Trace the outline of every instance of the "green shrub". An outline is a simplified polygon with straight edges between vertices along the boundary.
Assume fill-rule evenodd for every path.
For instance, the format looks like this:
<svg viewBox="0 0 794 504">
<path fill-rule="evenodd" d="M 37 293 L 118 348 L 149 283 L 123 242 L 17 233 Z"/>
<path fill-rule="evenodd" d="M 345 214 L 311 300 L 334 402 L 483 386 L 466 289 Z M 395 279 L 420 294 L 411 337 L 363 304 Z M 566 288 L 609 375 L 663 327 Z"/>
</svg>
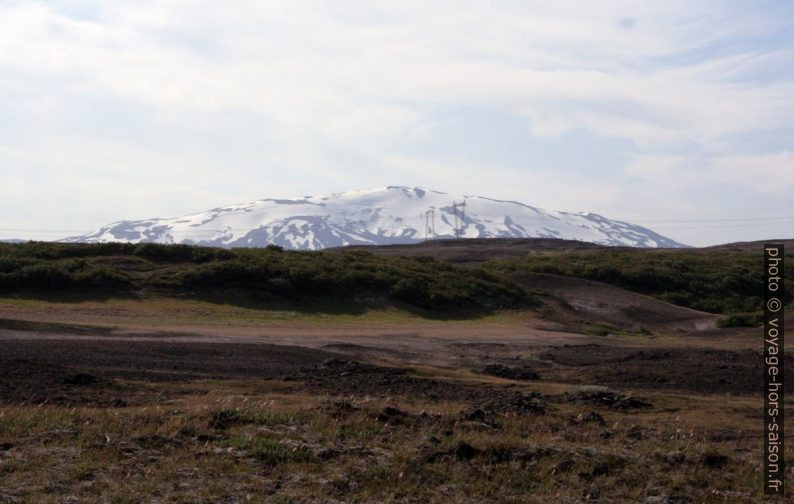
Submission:
<svg viewBox="0 0 794 504">
<path fill-rule="evenodd" d="M 105 290 L 109 289 L 113 290 L 127 287 L 129 283 L 125 275 L 107 266 L 91 264 L 81 259 L 72 259 L 48 262 L 35 262 L 31 264 L 21 263 L 17 268 L 0 273 L 0 291 L 59 291 L 86 288 Z"/>
<path fill-rule="evenodd" d="M 759 312 L 745 313 L 735 313 L 722 317 L 718 321 L 718 326 L 723 328 L 730 327 L 757 327 L 764 324 L 764 313 L 760 311 Z"/>
<path fill-rule="evenodd" d="M 352 300 L 375 297 L 404 303 L 423 309 L 446 311 L 469 310 L 479 311 L 529 306 L 538 303 L 535 298 L 506 276 L 473 268 L 458 267 L 429 258 L 383 257 L 357 250 L 306 252 L 286 251 L 279 247 L 256 249 L 219 249 L 186 245 L 141 244 L 64 244 L 31 243 L 0 246 L 0 289 L 4 292 L 45 292 L 84 288 L 87 292 L 156 289 L 181 293 L 208 294 L 225 290 L 232 290 L 309 302 L 313 299 L 327 298 Z"/>
<path fill-rule="evenodd" d="M 762 295 L 764 287 L 761 251 L 710 251 L 627 249 L 606 249 L 594 251 L 581 251 L 535 254 L 522 258 L 493 261 L 486 266 L 486 270 L 514 274 L 525 272 L 545 273 L 570 276 L 602 282 L 652 296 L 674 304 L 712 313 L 728 314 L 756 312 L 762 305 Z M 794 281 L 794 255 L 789 255 L 784 274 L 790 281 Z M 785 303 L 791 303 L 792 296 L 790 289 L 785 296 Z M 749 324 L 752 320 L 745 316 L 744 320 Z"/>
</svg>

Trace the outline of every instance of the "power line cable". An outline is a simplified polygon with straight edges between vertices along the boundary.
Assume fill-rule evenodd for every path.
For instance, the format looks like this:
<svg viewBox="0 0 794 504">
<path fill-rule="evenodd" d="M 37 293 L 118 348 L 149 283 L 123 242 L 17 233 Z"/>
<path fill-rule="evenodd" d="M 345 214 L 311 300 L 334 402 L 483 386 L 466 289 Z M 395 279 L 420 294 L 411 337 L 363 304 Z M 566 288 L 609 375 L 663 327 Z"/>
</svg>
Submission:
<svg viewBox="0 0 794 504">
<path fill-rule="evenodd" d="M 654 227 L 654 230 L 682 230 L 709 229 L 732 228 L 751 227 L 760 226 L 777 225 L 794 223 L 794 219 L 790 221 L 766 222 L 762 222 L 743 224 L 724 225 L 706 226 L 695 226 L 673 227 Z"/>
<path fill-rule="evenodd" d="M 635 219 L 639 222 L 662 223 L 672 223 L 685 222 L 689 223 L 708 222 L 734 222 L 757 221 L 770 221 L 777 220 L 794 219 L 794 216 L 781 216 L 779 217 L 758 217 L 748 218 L 716 219 L 673 219 L 661 220 Z"/>
</svg>

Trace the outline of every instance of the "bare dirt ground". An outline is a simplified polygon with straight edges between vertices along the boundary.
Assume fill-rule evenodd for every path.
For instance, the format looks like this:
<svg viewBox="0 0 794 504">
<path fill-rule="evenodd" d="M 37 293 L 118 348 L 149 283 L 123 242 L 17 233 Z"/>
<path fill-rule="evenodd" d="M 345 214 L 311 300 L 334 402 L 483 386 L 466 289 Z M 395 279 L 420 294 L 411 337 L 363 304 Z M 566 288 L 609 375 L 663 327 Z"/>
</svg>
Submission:
<svg viewBox="0 0 794 504">
<path fill-rule="evenodd" d="M 146 379 L 250 378 L 275 379 L 332 357 L 361 360 L 391 366 L 421 366 L 478 373 L 489 366 L 531 371 L 545 380 L 557 382 L 715 393 L 753 394 L 760 369 L 760 340 L 754 329 L 716 329 L 715 316 L 683 308 L 601 283 L 534 273 L 521 281 L 546 293 L 544 308 L 537 312 L 506 313 L 480 320 L 429 320 L 389 312 L 354 317 L 338 316 L 263 315 L 257 310 L 155 299 L 148 302 L 58 303 L 0 300 L 0 358 L 6 391 L 16 390 L 15 401 L 24 396 L 25 387 L 11 384 L 32 372 L 62 380 L 64 373 L 95 372 L 117 378 Z"/>
<path fill-rule="evenodd" d="M 169 299 L 72 303 L 0 299 L 0 503 L 38 502 L 594 502 L 759 502 L 761 486 L 760 330 L 715 328 L 714 317 L 600 284 L 535 274 L 523 280 L 547 293 L 543 310 L 500 314 L 472 320 L 432 320 L 389 310 L 356 315 L 291 313 Z"/>
<path fill-rule="evenodd" d="M 518 277 L 525 285 L 544 293 L 551 298 L 545 307 L 545 317 L 566 324 L 586 322 L 614 324 L 619 327 L 660 332 L 682 331 L 697 332 L 715 328 L 718 316 L 666 303 L 653 298 L 601 283 L 576 278 L 545 274 L 531 273 Z"/>
</svg>

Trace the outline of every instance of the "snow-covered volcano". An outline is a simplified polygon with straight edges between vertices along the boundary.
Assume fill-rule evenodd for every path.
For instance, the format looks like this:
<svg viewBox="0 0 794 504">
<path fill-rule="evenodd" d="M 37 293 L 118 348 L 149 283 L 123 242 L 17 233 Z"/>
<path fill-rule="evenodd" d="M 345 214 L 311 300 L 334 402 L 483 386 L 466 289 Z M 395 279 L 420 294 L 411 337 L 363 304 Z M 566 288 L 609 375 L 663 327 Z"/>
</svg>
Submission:
<svg viewBox="0 0 794 504">
<path fill-rule="evenodd" d="M 572 239 L 608 245 L 642 247 L 679 247 L 683 245 L 643 227 L 624 222 L 611 220 L 596 214 L 547 211 L 517 202 L 499 200 L 478 196 L 454 195 L 436 191 L 400 186 L 389 187 L 291 199 L 265 199 L 250 203 L 223 207 L 178 218 L 114 222 L 90 234 L 68 238 L 67 242 L 138 242 L 181 243 L 228 247 L 253 247 L 274 244 L 287 248 L 309 250 L 357 244 L 377 245 L 418 242 L 430 238 L 476 238 L 539 237 Z M 465 202 L 464 208 L 454 206 Z"/>
</svg>

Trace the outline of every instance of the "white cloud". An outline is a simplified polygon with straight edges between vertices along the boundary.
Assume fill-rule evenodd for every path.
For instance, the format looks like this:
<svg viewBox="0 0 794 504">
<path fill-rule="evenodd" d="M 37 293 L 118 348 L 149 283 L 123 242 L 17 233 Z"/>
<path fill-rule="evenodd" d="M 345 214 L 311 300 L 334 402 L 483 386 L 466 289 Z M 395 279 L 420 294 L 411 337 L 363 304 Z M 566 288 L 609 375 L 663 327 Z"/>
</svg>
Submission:
<svg viewBox="0 0 794 504">
<path fill-rule="evenodd" d="M 708 159 L 691 158 L 683 156 L 641 155 L 634 158 L 625 168 L 625 175 L 656 184 L 674 185 L 680 188 L 722 184 L 733 184 L 743 188 L 745 192 L 753 192 L 761 195 L 769 193 L 786 193 L 794 188 L 794 152 L 787 150 L 769 154 L 754 154 L 718 156 Z"/>
<path fill-rule="evenodd" d="M 349 121 L 357 106 L 397 108 L 394 103 L 461 103 L 511 107 L 528 115 L 538 133 L 555 133 L 582 126 L 600 134 L 627 137 L 642 144 L 696 139 L 713 144 L 724 136 L 768 126 L 776 117 L 789 122 L 793 92 L 787 82 L 760 87 L 737 84 L 725 79 L 751 63 L 745 55 L 686 67 L 633 69 L 628 60 L 675 55 L 690 46 L 656 26 L 646 13 L 639 28 L 626 32 L 609 9 L 581 9 L 573 16 L 527 9 L 444 8 L 410 10 L 410 5 L 382 11 L 391 24 L 373 26 L 350 23 L 324 7 L 298 2 L 287 8 L 280 4 L 236 3 L 237 8 L 219 9 L 216 4 L 173 2 L 120 2 L 104 8 L 100 20 L 75 20 L 38 4 L 23 3 L 5 10 L 0 55 L 5 72 L 13 70 L 58 74 L 85 87 L 86 92 L 99 88 L 159 107 L 211 111 L 240 107 L 253 108 L 276 118 L 281 123 L 304 128 L 329 121 Z M 656 8 L 670 22 L 685 21 L 680 12 Z M 386 117 L 385 122 L 403 122 L 408 111 Z M 367 125 L 383 125 L 384 118 L 372 116 Z M 214 51 L 205 49 L 201 42 L 219 47 Z"/>
<path fill-rule="evenodd" d="M 151 210 L 176 210 L 157 185 L 178 184 L 193 210 L 248 198 L 337 190 L 390 183 L 432 183 L 442 190 L 487 190 L 494 196 L 539 198 L 569 209 L 626 212 L 634 194 L 661 184 L 681 193 L 719 172 L 722 181 L 763 194 L 792 188 L 791 154 L 784 145 L 739 146 L 736 139 L 794 128 L 794 76 L 782 69 L 790 66 L 794 46 L 743 43 L 760 39 L 791 22 L 782 14 L 709 2 L 502 2 L 490 3 L 430 2 L 268 2 L 238 0 L 225 2 L 167 0 L 102 2 L 11 2 L 0 4 L 0 109 L 10 120 L 0 127 L 0 184 L 18 188 L 34 179 L 20 172 L 60 174 L 69 191 L 81 191 L 68 180 L 94 180 L 93 190 L 118 195 L 118 183 L 143 196 L 139 210 L 108 197 L 105 212 L 83 202 L 98 224 Z M 496 167 L 461 158 L 417 154 L 410 146 L 432 134 L 436 109 L 446 107 L 498 110 L 526 121 L 526 131 L 541 142 L 583 130 L 593 137 L 627 141 L 629 165 L 583 167 L 574 173 L 526 162 Z M 493 175 L 543 189 L 540 193 L 503 185 Z M 54 189 L 43 197 L 54 210 L 65 198 Z"/>
<path fill-rule="evenodd" d="M 713 162 L 709 175 L 715 179 L 725 182 L 730 182 L 764 193 L 776 193 L 785 192 L 789 194 L 794 188 L 794 152 L 790 151 L 777 152 L 779 153 L 756 155 L 735 155 L 718 157 Z"/>
<path fill-rule="evenodd" d="M 624 167 L 626 175 L 658 182 L 669 178 L 680 172 L 683 165 L 690 161 L 688 158 L 682 156 L 662 155 L 638 155 Z"/>
</svg>

